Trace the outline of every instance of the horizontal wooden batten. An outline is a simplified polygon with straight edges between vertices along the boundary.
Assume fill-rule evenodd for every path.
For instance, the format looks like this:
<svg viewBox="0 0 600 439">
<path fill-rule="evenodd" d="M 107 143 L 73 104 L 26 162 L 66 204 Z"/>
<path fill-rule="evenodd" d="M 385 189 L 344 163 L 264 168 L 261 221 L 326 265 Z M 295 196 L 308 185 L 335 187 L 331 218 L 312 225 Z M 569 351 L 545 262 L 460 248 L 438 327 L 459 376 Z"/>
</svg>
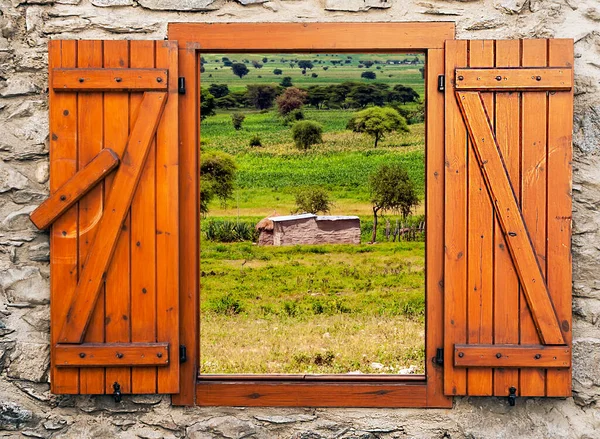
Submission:
<svg viewBox="0 0 600 439">
<path fill-rule="evenodd" d="M 196 404 L 202 406 L 248 406 L 327 407 L 428 407 L 426 391 L 427 387 L 425 383 L 406 384 L 348 383 L 322 383 L 316 382 L 306 383 L 277 381 L 269 383 L 262 381 L 252 382 L 231 380 L 218 382 L 199 380 L 196 386 Z"/>
<path fill-rule="evenodd" d="M 106 343 L 90 344 L 72 345 L 66 345 L 58 344 L 54 350 L 54 366 L 59 367 L 113 367 L 136 366 L 167 366 L 169 363 L 169 343 Z"/>
<path fill-rule="evenodd" d="M 551 90 L 570 90 L 573 86 L 573 70 L 569 68 L 564 68 L 458 68 L 455 72 L 456 77 L 455 86 L 456 90 L 475 90 L 498 91 Z"/>
<path fill-rule="evenodd" d="M 165 69 L 123 69 L 83 68 L 68 68 L 66 69 L 58 68 L 53 70 L 51 86 L 55 92 L 66 91 L 126 91 L 130 90 L 141 91 L 166 91 L 168 84 L 168 71 Z"/>
<path fill-rule="evenodd" d="M 58 218 L 90 190 L 119 164 L 119 158 L 115 152 L 108 148 L 103 150 L 86 166 L 71 178 L 56 191 L 36 209 L 30 215 L 31 221 L 35 224 L 38 229 L 46 229 Z"/>
<path fill-rule="evenodd" d="M 510 367 L 521 368 L 525 367 L 542 368 L 563 368 L 570 367 L 571 363 L 571 349 L 567 346 L 522 345 L 456 345 L 454 351 L 454 365 L 457 367 Z"/>
</svg>

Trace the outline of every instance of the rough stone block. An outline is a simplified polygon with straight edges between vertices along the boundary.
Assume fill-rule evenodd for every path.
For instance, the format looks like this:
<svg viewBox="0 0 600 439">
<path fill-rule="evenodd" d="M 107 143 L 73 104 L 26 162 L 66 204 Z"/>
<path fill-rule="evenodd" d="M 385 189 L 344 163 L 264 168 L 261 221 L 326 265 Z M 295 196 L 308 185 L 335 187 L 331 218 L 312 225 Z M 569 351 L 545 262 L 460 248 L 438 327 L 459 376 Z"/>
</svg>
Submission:
<svg viewBox="0 0 600 439">
<path fill-rule="evenodd" d="M 206 11 L 218 9 L 218 5 L 215 4 L 217 0 L 142 0 L 138 0 L 139 4 L 143 7 L 148 9 L 157 10 L 186 11 Z"/>
<path fill-rule="evenodd" d="M 366 11 L 373 8 L 390 8 L 392 5 L 392 0 L 325 0 L 325 9 L 333 11 L 342 11 L 357 12 Z"/>
<path fill-rule="evenodd" d="M 49 363 L 50 348 L 48 344 L 24 342 L 18 342 L 10 357 L 10 363 L 7 370 L 7 375 L 11 378 L 25 380 L 35 382 L 44 382 L 46 379 Z"/>
<path fill-rule="evenodd" d="M 45 304 L 49 303 L 49 284 L 48 279 L 43 277 L 38 267 L 28 266 L 23 267 L 11 268 L 0 273 L 0 293 L 5 294 L 11 303 Z"/>
</svg>

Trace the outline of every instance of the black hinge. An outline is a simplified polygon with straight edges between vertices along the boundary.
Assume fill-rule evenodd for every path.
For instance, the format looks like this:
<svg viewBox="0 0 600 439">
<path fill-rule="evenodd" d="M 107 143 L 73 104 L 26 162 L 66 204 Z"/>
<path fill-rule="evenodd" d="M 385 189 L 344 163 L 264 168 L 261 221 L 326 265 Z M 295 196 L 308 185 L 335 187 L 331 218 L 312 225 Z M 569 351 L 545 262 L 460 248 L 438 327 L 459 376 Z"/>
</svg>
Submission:
<svg viewBox="0 0 600 439">
<path fill-rule="evenodd" d="M 187 360 L 187 350 L 185 345 L 180 345 L 179 350 L 179 357 L 180 363 L 185 363 Z"/>
<path fill-rule="evenodd" d="M 186 93 L 185 78 L 186 77 L 179 77 L 178 80 L 178 93 L 180 94 L 184 94 Z"/>
<path fill-rule="evenodd" d="M 516 404 L 516 399 L 517 395 L 516 394 L 517 390 L 514 386 L 509 388 L 509 392 L 508 401 L 510 406 L 515 406 Z"/>
<path fill-rule="evenodd" d="M 442 348 L 437 348 L 436 353 L 436 355 L 433 359 L 433 363 L 439 365 L 439 366 L 443 366 L 444 362 L 444 349 Z"/>
<path fill-rule="evenodd" d="M 438 75 L 438 91 L 443 92 L 445 91 L 445 75 Z"/>
</svg>

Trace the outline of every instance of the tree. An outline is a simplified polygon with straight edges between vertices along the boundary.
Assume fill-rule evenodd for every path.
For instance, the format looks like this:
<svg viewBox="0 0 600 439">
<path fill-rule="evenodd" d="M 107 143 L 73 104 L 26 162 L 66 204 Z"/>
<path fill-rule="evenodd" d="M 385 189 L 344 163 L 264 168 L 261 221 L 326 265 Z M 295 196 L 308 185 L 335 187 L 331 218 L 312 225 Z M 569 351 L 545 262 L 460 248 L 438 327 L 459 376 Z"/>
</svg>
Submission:
<svg viewBox="0 0 600 439">
<path fill-rule="evenodd" d="M 201 91 L 201 96 L 200 100 L 201 104 L 201 111 L 200 109 L 201 120 L 203 120 L 207 117 L 215 114 L 215 100 L 213 95 L 206 89 L 202 88 Z"/>
<path fill-rule="evenodd" d="M 267 57 L 263 57 L 262 59 L 263 63 L 267 63 L 268 62 L 268 58 Z"/>
<path fill-rule="evenodd" d="M 366 71 L 361 73 L 361 78 L 372 80 L 376 79 L 376 73 L 371 71 Z"/>
<path fill-rule="evenodd" d="M 229 90 L 227 85 L 225 84 L 211 84 L 208 89 L 208 90 L 216 99 L 221 98 L 229 94 Z"/>
<path fill-rule="evenodd" d="M 369 60 L 364 60 L 366 61 L 362 61 L 362 65 L 363 63 L 365 67 L 370 68 L 374 63 L 373 61 Z"/>
<path fill-rule="evenodd" d="M 257 69 L 261 69 L 263 66 L 264 65 L 257 61 L 252 61 L 252 63 L 253 67 Z"/>
<path fill-rule="evenodd" d="M 371 107 L 356 113 L 349 121 L 347 127 L 355 132 L 366 133 L 374 137 L 375 140 L 374 147 L 377 147 L 379 141 L 386 133 L 395 131 L 410 132 L 406 120 L 395 109 L 387 107 Z"/>
<path fill-rule="evenodd" d="M 402 104 L 413 102 L 418 102 L 420 97 L 418 93 L 412 88 L 401 84 L 396 84 L 392 90 L 389 94 L 388 99 L 389 102 L 398 102 Z"/>
<path fill-rule="evenodd" d="M 298 67 L 304 70 L 308 69 L 312 69 L 314 67 L 312 62 L 308 60 L 301 60 L 297 62 L 298 66 Z"/>
<path fill-rule="evenodd" d="M 323 187 L 316 186 L 314 187 L 305 187 L 298 190 L 295 195 L 295 199 L 296 209 L 291 213 L 309 213 L 316 214 L 321 213 L 325 214 L 330 212 L 334 204 L 330 197 L 330 193 Z"/>
<path fill-rule="evenodd" d="M 413 182 L 410 178 L 406 169 L 400 163 L 393 163 L 391 164 L 384 164 L 379 167 L 376 172 L 370 175 L 369 180 L 369 187 L 374 218 L 372 238 L 372 244 L 376 241 L 377 232 L 378 216 L 380 212 L 391 211 L 399 211 L 405 219 L 419 203 Z"/>
<path fill-rule="evenodd" d="M 231 114 L 231 119 L 235 130 L 239 130 L 242 128 L 242 124 L 245 119 L 245 115 L 244 114 L 239 112 L 236 112 Z"/>
<path fill-rule="evenodd" d="M 273 74 L 278 75 L 280 75 L 284 72 L 280 69 L 274 69 L 273 72 Z"/>
<path fill-rule="evenodd" d="M 210 197 L 218 197 L 224 206 L 228 200 L 233 199 L 233 195 L 237 166 L 232 155 L 220 152 L 211 152 L 202 155 L 200 170 L 201 180 L 201 186 L 204 185 L 206 189 L 205 199 L 209 193 Z M 206 205 L 206 212 L 209 210 Z"/>
<path fill-rule="evenodd" d="M 302 107 L 306 100 L 307 96 L 307 92 L 299 89 L 295 87 L 288 87 L 281 95 L 277 97 L 276 102 L 278 109 L 279 113 L 283 116 L 285 116 L 291 112 L 298 109 Z"/>
<path fill-rule="evenodd" d="M 319 124 L 313 121 L 299 121 L 294 124 L 292 128 L 292 136 L 298 149 L 308 150 L 312 145 L 323 142 L 322 137 L 322 125 Z"/>
<path fill-rule="evenodd" d="M 249 73 L 249 71 L 247 67 L 244 63 L 235 63 L 231 65 L 232 72 L 241 79 L 241 78 Z"/>
<path fill-rule="evenodd" d="M 311 76 L 313 78 L 317 78 L 318 76 L 318 74 L 316 73 L 312 73 Z"/>
<path fill-rule="evenodd" d="M 277 87 L 270 85 L 254 84 L 247 86 L 247 91 L 249 99 L 257 109 L 262 110 L 270 108 L 273 104 L 274 99 L 277 95 Z"/>
<path fill-rule="evenodd" d="M 218 108 L 222 108 L 229 109 L 238 106 L 238 103 L 234 97 L 230 95 L 228 95 L 221 98 L 215 100 L 216 107 Z"/>
<path fill-rule="evenodd" d="M 292 78 L 288 76 L 284 77 L 283 76 L 281 83 L 279 84 L 283 87 L 289 87 L 293 85 L 292 82 Z"/>
</svg>

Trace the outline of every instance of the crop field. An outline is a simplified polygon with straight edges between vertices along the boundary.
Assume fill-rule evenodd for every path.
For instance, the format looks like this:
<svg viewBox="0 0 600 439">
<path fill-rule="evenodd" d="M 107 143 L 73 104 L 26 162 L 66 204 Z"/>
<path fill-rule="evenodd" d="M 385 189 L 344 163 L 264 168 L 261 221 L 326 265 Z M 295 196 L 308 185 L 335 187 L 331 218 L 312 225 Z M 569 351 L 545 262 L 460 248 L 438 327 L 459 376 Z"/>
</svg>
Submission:
<svg viewBox="0 0 600 439">
<path fill-rule="evenodd" d="M 275 107 L 259 110 L 254 108 L 218 109 L 201 123 L 201 156 L 217 152 L 232 155 L 236 165 L 234 189 L 227 201 L 214 197 L 201 221 L 201 373 L 404 373 L 411 366 L 414 373 L 424 373 L 424 247 L 424 237 L 398 240 L 386 236 L 386 228 L 416 226 L 424 222 L 424 125 L 422 121 L 411 122 L 408 132 L 390 132 L 374 147 L 373 137 L 347 129 L 348 122 L 359 108 L 318 108 L 305 104 L 302 109 L 304 120 L 314 121 L 322 125 L 322 141 L 305 150 L 296 148 L 291 133 L 293 124 L 283 119 Z M 213 84 L 226 84 L 231 92 L 244 90 L 249 83 L 278 85 L 282 77 L 290 76 L 295 87 L 337 84 L 347 81 L 411 86 L 423 100 L 422 55 L 256 54 L 204 55 L 201 83 L 204 89 Z M 302 187 L 320 187 L 327 191 L 333 203 L 328 215 L 359 215 L 361 226 L 361 244 L 257 246 L 255 225 L 266 216 L 289 215 L 296 207 L 296 193 Z M 376 244 L 370 244 L 373 216 L 369 178 L 380 166 L 399 163 L 405 168 L 420 202 L 406 219 L 393 211 L 386 211 L 380 219 Z M 223 67 L 222 57 L 247 64 L 250 72 L 241 79 L 233 75 L 230 67 Z M 304 76 L 298 67 L 290 68 L 289 61 L 312 60 L 313 66 Z M 388 60 L 414 59 L 416 55 L 422 62 L 415 65 L 387 65 Z M 245 117 L 241 129 L 233 128 L 232 114 L 241 112 Z M 360 79 L 360 71 L 376 71 L 377 80 Z M 401 105 L 407 111 L 417 110 L 421 102 L 412 102 Z M 358 67 L 362 60 L 380 61 L 368 69 Z M 260 146 L 249 146 L 253 137 L 260 138 Z M 262 68 L 253 68 L 251 61 L 261 62 Z M 274 75 L 275 68 L 283 71 L 282 75 Z"/>
</svg>

